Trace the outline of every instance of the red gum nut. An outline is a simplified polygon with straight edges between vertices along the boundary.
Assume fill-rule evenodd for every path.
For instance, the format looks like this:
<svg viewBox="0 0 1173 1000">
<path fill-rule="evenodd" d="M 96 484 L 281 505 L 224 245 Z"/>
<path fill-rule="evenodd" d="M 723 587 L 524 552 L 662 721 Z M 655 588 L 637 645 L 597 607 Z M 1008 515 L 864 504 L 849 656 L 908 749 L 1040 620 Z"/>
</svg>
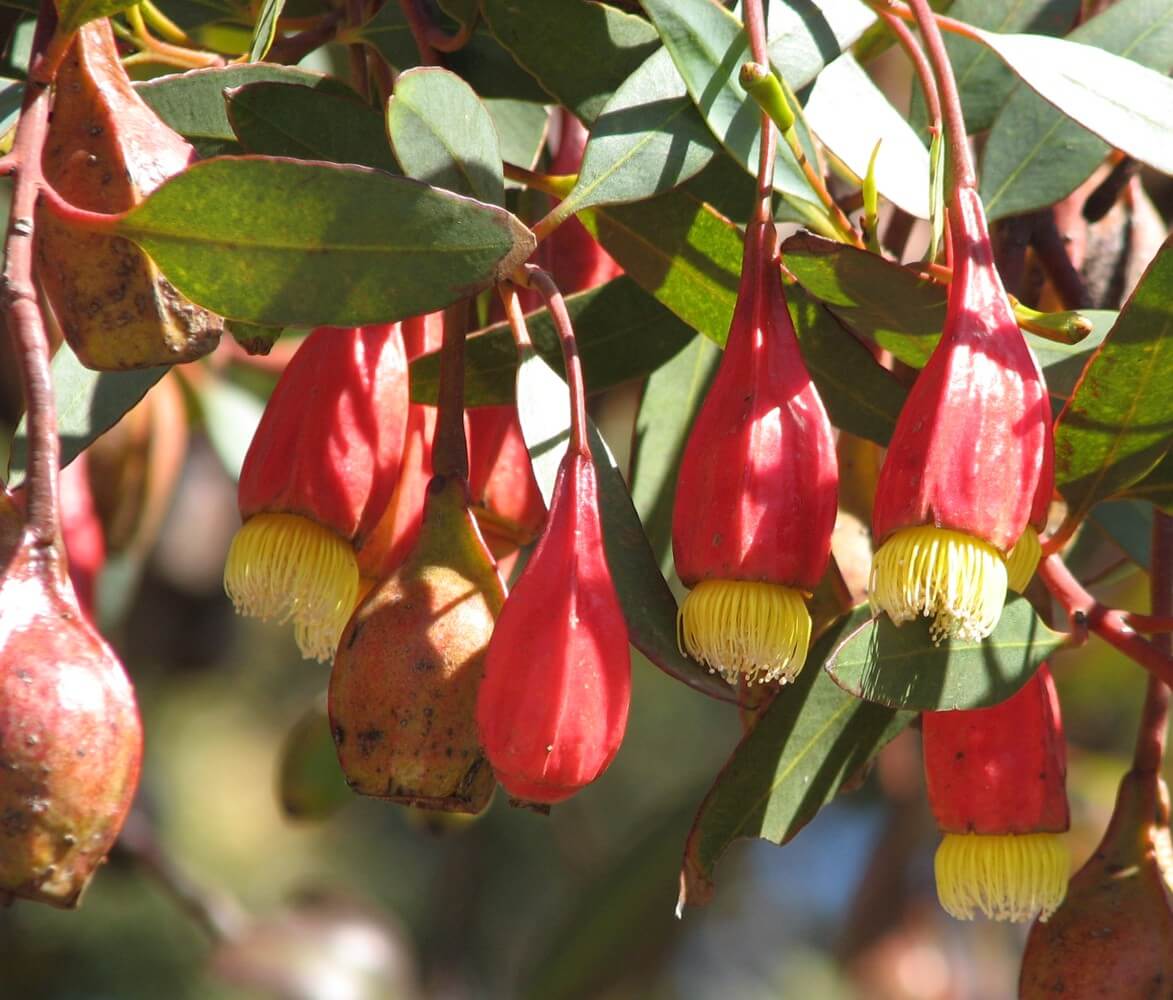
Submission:
<svg viewBox="0 0 1173 1000">
<path fill-rule="evenodd" d="M 834 439 L 827 415 L 800 355 L 773 250 L 774 228 L 754 225 L 746 232 L 746 254 L 735 313 L 721 366 L 689 436 L 680 471 L 673 517 L 673 548 L 678 576 L 690 587 L 705 579 L 764 581 L 812 590 L 826 569 L 836 514 L 838 473 Z"/>
<path fill-rule="evenodd" d="M 483 746 L 499 781 L 515 799 L 543 803 L 558 803 L 599 777 L 612 761 L 622 741 L 628 714 L 631 680 L 626 623 L 605 560 L 594 465 L 587 456 L 568 451 L 560 469 L 546 531 L 500 615 L 489 645 L 477 706 L 477 721 Z"/>
<path fill-rule="evenodd" d="M 1018 327 L 995 267 L 980 201 L 973 189 L 961 188 L 950 210 L 955 264 L 942 339 L 915 383 L 901 412 L 879 480 L 873 517 L 873 537 L 880 543 L 902 528 L 929 525 L 966 532 L 1007 553 L 1025 530 L 1052 455 L 1049 400 L 1040 370 Z"/>
<path fill-rule="evenodd" d="M 238 498 L 243 519 L 260 512 L 300 514 L 329 528 L 344 538 L 359 543 L 374 527 L 387 506 L 397 482 L 405 436 L 408 398 L 407 362 L 398 324 L 345 329 L 322 327 L 311 332 L 280 378 L 262 417 L 242 468 Z"/>
<path fill-rule="evenodd" d="M 993 835 L 1063 832 L 1069 828 L 1069 812 L 1065 789 L 1066 753 L 1057 695 L 1049 669 L 1044 664 L 1018 693 L 996 706 L 968 711 L 927 712 L 922 715 L 924 760 L 929 801 L 941 832 Z"/>
</svg>

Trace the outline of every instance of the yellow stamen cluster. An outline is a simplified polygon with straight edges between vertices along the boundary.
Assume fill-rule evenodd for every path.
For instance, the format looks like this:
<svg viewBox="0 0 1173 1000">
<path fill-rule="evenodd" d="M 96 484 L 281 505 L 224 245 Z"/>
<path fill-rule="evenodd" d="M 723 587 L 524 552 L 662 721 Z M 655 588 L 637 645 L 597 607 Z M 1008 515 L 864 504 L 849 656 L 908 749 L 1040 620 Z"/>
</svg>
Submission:
<svg viewBox="0 0 1173 1000">
<path fill-rule="evenodd" d="M 977 641 L 991 635 L 1001 614 L 1007 587 L 1006 560 L 994 546 L 963 532 L 927 525 L 900 530 L 885 541 L 874 557 L 869 586 L 871 607 L 884 611 L 898 625 L 921 616 L 932 618 L 931 633 L 937 643 L 946 638 Z"/>
<path fill-rule="evenodd" d="M 704 580 L 689 592 L 680 608 L 677 622 L 678 642 L 682 650 L 734 683 L 743 678 L 748 682 L 791 681 L 801 669 L 806 657 L 812 626 L 802 593 L 792 588 L 772 583 L 751 581 Z"/>
<path fill-rule="evenodd" d="M 955 918 L 969 920 L 979 912 L 994 920 L 1020 922 L 1038 919 L 1045 921 L 1061 904 L 1067 892 L 1069 864 L 1068 853 L 1060 834 L 1043 832 L 1019 835 L 946 834 L 935 855 L 935 872 L 938 896 L 943 908 Z"/>
<path fill-rule="evenodd" d="M 225 588 L 238 613 L 266 620 L 293 621 L 296 641 L 304 657 L 326 661 L 332 659 L 342 631 L 356 605 L 359 589 L 359 573 L 352 545 L 327 528 L 298 514 L 262 513 L 251 517 L 234 537 L 225 566 Z"/>
<path fill-rule="evenodd" d="M 1029 525 L 1024 533 L 1010 551 L 1006 560 L 1009 589 L 1017 593 L 1023 593 L 1034 575 L 1042 555 L 1042 550 L 1038 533 Z"/>
</svg>

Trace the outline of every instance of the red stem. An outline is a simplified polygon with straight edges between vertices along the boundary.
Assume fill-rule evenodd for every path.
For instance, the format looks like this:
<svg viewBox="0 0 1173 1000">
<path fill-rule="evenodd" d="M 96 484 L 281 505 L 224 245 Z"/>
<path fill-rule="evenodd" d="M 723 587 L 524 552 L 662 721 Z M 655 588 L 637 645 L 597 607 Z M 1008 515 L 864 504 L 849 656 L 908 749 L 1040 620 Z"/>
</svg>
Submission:
<svg viewBox="0 0 1173 1000">
<path fill-rule="evenodd" d="M 1106 607 L 1090 594 L 1074 576 L 1057 553 L 1045 557 L 1039 566 L 1038 573 L 1046 586 L 1065 608 L 1072 621 L 1075 635 L 1090 630 L 1143 667 L 1167 685 L 1173 682 L 1173 656 L 1168 651 L 1138 635 L 1128 624 L 1126 612 Z"/>
<path fill-rule="evenodd" d="M 400 5 L 420 55 L 421 64 L 425 66 L 436 65 L 440 62 L 433 48 L 429 35 L 430 24 L 425 18 L 414 0 L 400 0 Z"/>
<path fill-rule="evenodd" d="M 498 284 L 498 291 L 511 327 L 514 341 L 520 356 L 534 350 L 533 344 L 529 334 L 520 298 L 515 287 L 509 283 Z"/>
<path fill-rule="evenodd" d="M 772 215 L 773 179 L 776 150 L 776 138 L 772 120 L 763 111 L 760 117 L 761 136 L 759 152 L 757 203 L 754 216 L 757 221 L 764 223 L 770 220 Z M 746 0 L 743 7 L 747 34 L 753 60 L 766 68 L 770 67 L 764 18 L 761 0 Z"/>
<path fill-rule="evenodd" d="M 1147 774 L 1159 775 L 1164 758 L 1170 709 L 1170 684 L 1154 675 L 1149 675 L 1134 755 L 1134 770 Z M 1156 509 L 1154 513 L 1150 583 L 1151 605 L 1154 615 L 1168 618 L 1173 615 L 1173 518 Z M 1153 645 L 1167 657 L 1173 656 L 1173 637 L 1166 633 L 1158 636 L 1152 640 Z"/>
<path fill-rule="evenodd" d="M 976 186 L 976 176 L 970 154 L 964 117 L 954 75 L 937 21 L 927 0 L 910 0 L 910 5 L 921 33 L 938 85 L 942 117 L 945 128 L 952 174 L 952 189 Z"/>
<path fill-rule="evenodd" d="M 41 162 L 50 116 L 50 87 L 39 79 L 43 53 L 57 21 L 52 0 L 42 0 L 34 44 L 32 66 L 12 152 L 17 162 L 5 250 L 6 258 L 2 279 L 3 303 L 8 326 L 15 341 L 26 403 L 28 427 L 27 526 L 30 542 L 50 555 L 55 554 L 59 534 L 58 478 L 59 448 L 47 336 L 33 278 L 34 219 L 38 195 L 44 183 Z M 47 565 L 48 572 L 56 573 L 56 566 Z"/>
<path fill-rule="evenodd" d="M 531 284 L 536 287 L 544 299 L 559 336 L 570 394 L 571 420 L 569 448 L 580 455 L 590 457 L 587 441 L 587 429 L 585 403 L 585 390 L 577 344 L 568 312 L 562 295 L 549 274 L 529 264 L 525 269 Z"/>
<path fill-rule="evenodd" d="M 1173 632 L 1173 617 L 1140 614 L 1126 611 L 1126 620 L 1128 625 L 1136 631 L 1151 635 Z"/>
<path fill-rule="evenodd" d="M 939 127 L 941 120 L 941 109 L 940 98 L 930 64 L 915 36 L 901 20 L 890 11 L 883 8 L 876 10 L 912 63 L 923 92 L 930 119 Z"/>
</svg>

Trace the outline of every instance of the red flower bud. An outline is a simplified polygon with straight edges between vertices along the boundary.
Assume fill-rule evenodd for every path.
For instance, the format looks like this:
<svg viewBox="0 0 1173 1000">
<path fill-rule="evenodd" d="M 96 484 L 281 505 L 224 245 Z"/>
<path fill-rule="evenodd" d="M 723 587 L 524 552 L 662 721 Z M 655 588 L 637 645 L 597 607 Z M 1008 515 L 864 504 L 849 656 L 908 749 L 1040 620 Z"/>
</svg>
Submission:
<svg viewBox="0 0 1173 1000">
<path fill-rule="evenodd" d="M 83 452 L 60 472 L 59 489 L 62 536 L 67 555 L 69 576 L 82 608 L 92 617 L 95 605 L 95 589 L 97 578 L 105 562 L 106 550 L 102 527 L 98 517 L 90 487 L 88 472 L 88 452 Z"/>
<path fill-rule="evenodd" d="M 407 421 L 407 368 L 399 324 L 347 329 L 319 328 L 307 337 L 280 378 L 252 441 L 241 472 L 238 501 L 245 524 L 232 543 L 225 572 L 225 587 L 240 612 L 263 618 L 292 619 L 304 655 L 329 660 L 342 630 L 357 601 L 360 578 L 354 550 L 372 530 L 388 505 L 398 477 Z"/>
<path fill-rule="evenodd" d="M 477 704 L 477 719 L 481 742 L 500 783 L 517 799 L 549 804 L 562 801 L 599 777 L 615 757 L 625 732 L 630 696 L 630 658 L 625 621 L 606 561 L 598 504 L 596 472 L 590 456 L 570 450 L 561 463 L 546 530 L 501 613 L 490 641 Z"/>
<path fill-rule="evenodd" d="M 56 554 L 26 540 L 1 555 L 6 561 L 0 581 L 0 901 L 6 893 L 63 907 L 73 907 L 119 833 L 137 786 L 142 750 L 142 730 L 133 690 L 120 662 L 81 609 Z M 13 522 L 0 511 L 2 535 Z"/>
<path fill-rule="evenodd" d="M 792 679 L 805 659 L 812 624 L 801 593 L 813 589 L 826 569 L 837 508 L 837 464 L 833 434 L 826 412 L 802 359 L 782 288 L 773 225 L 752 224 L 747 228 L 741 284 L 724 357 L 687 442 L 679 474 L 673 520 L 673 549 L 678 576 L 692 589 L 681 609 L 680 630 L 686 650 L 733 680 L 742 673 L 750 680 Z"/>
<path fill-rule="evenodd" d="M 880 476 L 873 517 L 873 536 L 880 545 L 873 568 L 871 600 L 898 624 L 921 615 L 932 618 L 936 636 L 980 639 L 992 633 L 1002 610 L 1007 583 L 1006 556 L 1025 531 L 1050 461 L 1050 403 L 1038 365 L 1021 333 L 995 267 L 981 202 L 973 188 L 961 187 L 949 210 L 954 262 L 944 329 L 939 343 L 911 391 L 898 420 Z"/>
<path fill-rule="evenodd" d="M 970 711 L 926 712 L 922 717 L 924 763 L 929 800 L 938 826 L 945 836 L 936 856 L 937 888 L 943 907 L 955 917 L 969 920 L 977 909 L 996 919 L 1020 921 L 1051 914 L 1063 899 L 1067 885 L 1068 855 L 1059 835 L 1070 827 L 1065 785 L 1066 755 L 1058 698 L 1050 672 L 1044 663 L 1022 689 L 998 705 Z"/>
</svg>

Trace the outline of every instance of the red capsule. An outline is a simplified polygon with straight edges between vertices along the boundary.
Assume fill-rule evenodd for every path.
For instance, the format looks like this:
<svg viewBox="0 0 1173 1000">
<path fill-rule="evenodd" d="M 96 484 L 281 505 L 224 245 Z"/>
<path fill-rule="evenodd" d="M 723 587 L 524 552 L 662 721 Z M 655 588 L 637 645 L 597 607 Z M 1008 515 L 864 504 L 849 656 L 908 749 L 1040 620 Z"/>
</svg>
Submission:
<svg viewBox="0 0 1173 1000">
<path fill-rule="evenodd" d="M 1049 670 L 1044 663 L 1022 689 L 997 706 L 969 711 L 927 712 L 922 716 L 924 763 L 929 802 L 944 838 L 936 857 L 937 888 L 943 906 L 954 916 L 968 920 L 978 910 L 995 919 L 1022 921 L 1053 912 L 1062 901 L 1067 885 L 1068 854 L 1059 835 L 1069 828 L 1069 810 L 1065 787 L 1066 753 L 1057 693 Z"/>
<path fill-rule="evenodd" d="M 281 376 L 258 427 L 241 471 L 238 498 L 244 525 L 232 543 L 225 572 L 225 587 L 240 612 L 263 618 L 293 619 L 300 648 L 306 656 L 330 660 L 342 629 L 357 601 L 360 577 L 354 553 L 385 512 L 399 477 L 408 413 L 406 356 L 398 324 L 346 329 L 319 327 L 307 337 Z"/>
<path fill-rule="evenodd" d="M 689 437 L 680 469 L 673 518 L 673 549 L 677 573 L 691 591 L 681 609 L 680 630 L 687 651 L 734 681 L 741 674 L 750 680 L 791 679 L 803 665 L 812 627 L 802 594 L 815 588 L 827 565 L 836 513 L 838 476 L 834 437 L 825 409 L 801 357 L 783 291 L 773 225 L 753 223 L 747 228 L 741 284 L 724 357 Z"/>
<path fill-rule="evenodd" d="M 1020 331 L 997 272 L 980 198 L 972 188 L 959 188 L 949 211 L 955 261 L 942 337 L 904 404 L 881 472 L 873 515 L 873 537 L 880 545 L 873 571 L 871 600 L 898 624 L 921 615 L 933 618 L 936 636 L 977 640 L 991 634 L 1001 612 L 1007 584 L 1006 556 L 1026 529 L 1052 462 L 1050 404 L 1040 369 Z"/>
<path fill-rule="evenodd" d="M 614 759 L 624 736 L 630 699 L 630 659 L 626 625 L 606 560 L 598 504 L 596 473 L 590 457 L 572 450 L 562 460 L 546 530 L 499 617 L 489 647 L 477 704 L 477 721 L 482 744 L 499 781 L 516 800 L 556 804 L 598 778 Z"/>
</svg>

